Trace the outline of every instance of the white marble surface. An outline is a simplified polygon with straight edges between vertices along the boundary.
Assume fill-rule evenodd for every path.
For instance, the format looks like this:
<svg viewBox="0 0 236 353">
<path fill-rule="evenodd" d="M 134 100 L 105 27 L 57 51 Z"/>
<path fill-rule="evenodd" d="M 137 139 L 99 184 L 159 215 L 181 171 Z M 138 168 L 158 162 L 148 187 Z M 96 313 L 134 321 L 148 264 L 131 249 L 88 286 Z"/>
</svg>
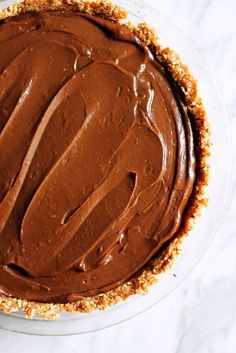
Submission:
<svg viewBox="0 0 236 353">
<path fill-rule="evenodd" d="M 25 353 L 65 353 L 89 352 L 104 353 L 142 353 L 146 352 L 153 353 L 232 353 L 236 352 L 236 239 L 236 177 L 235 172 L 233 176 L 231 198 L 224 221 L 219 230 L 212 245 L 198 266 L 181 286 L 158 305 L 145 313 L 123 324 L 95 333 L 78 336 L 64 337 L 41 337 L 21 335 L 0 330 L 0 353 L 12 353 L 19 350 Z M 236 8 L 236 0 L 147 0 L 147 2 L 165 14 L 187 34 L 214 73 L 215 80 L 221 88 L 230 123 L 232 136 L 236 139 L 236 24 L 235 20 Z M 236 161 L 236 146 L 233 146 L 234 162 Z"/>
</svg>

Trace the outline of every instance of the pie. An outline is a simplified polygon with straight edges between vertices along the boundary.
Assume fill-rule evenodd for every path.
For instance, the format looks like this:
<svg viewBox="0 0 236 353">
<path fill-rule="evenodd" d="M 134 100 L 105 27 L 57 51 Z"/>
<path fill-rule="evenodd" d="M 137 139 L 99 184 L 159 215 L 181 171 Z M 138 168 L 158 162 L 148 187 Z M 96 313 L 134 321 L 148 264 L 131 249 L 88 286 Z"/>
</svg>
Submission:
<svg viewBox="0 0 236 353">
<path fill-rule="evenodd" d="M 154 31 L 146 23 L 135 26 L 125 21 L 126 12 L 108 1 L 27 1 L 3 10 L 0 15 L 0 249 L 0 309 L 8 313 L 22 307 L 27 318 L 35 314 L 52 319 L 61 311 L 84 312 L 105 308 L 127 298 L 132 294 L 143 293 L 157 280 L 158 275 L 169 267 L 178 253 L 183 237 L 187 235 L 206 200 L 205 193 L 209 171 L 208 161 L 210 143 L 208 122 L 202 101 L 198 94 L 196 81 L 174 51 L 162 47 Z"/>
</svg>

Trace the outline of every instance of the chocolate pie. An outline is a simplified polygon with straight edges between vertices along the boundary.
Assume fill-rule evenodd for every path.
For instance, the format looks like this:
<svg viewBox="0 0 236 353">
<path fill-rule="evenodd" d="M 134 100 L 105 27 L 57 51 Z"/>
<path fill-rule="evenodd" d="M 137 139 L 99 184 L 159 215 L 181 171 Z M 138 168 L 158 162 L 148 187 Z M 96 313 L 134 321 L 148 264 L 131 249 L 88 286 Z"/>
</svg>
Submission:
<svg viewBox="0 0 236 353">
<path fill-rule="evenodd" d="M 143 293 L 172 262 L 178 252 L 183 236 L 188 233 L 205 200 L 204 189 L 208 179 L 209 130 L 205 110 L 197 92 L 197 82 L 173 51 L 161 47 L 155 33 L 145 24 L 134 26 L 123 21 L 126 15 L 125 11 L 108 2 L 25 1 L 1 12 L 0 33 L 0 268 L 0 309 L 8 313 L 22 306 L 28 318 L 34 313 L 51 319 L 61 311 L 77 311 L 88 312 L 95 309 L 103 309 L 135 293 Z"/>
</svg>

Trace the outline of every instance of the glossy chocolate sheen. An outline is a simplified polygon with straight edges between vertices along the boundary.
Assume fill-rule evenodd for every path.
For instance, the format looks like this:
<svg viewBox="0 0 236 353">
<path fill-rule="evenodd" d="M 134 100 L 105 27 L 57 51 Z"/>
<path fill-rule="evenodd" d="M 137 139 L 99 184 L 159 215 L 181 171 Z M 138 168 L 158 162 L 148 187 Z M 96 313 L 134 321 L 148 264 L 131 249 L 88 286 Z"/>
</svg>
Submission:
<svg viewBox="0 0 236 353">
<path fill-rule="evenodd" d="M 115 287 L 134 276 L 178 230 L 185 209 L 195 181 L 195 165 L 194 144 L 190 118 L 181 94 L 163 67 L 155 60 L 149 49 L 137 39 L 128 28 L 97 17 L 71 12 L 53 12 L 27 13 L 2 21 L 0 25 L 0 289 L 5 294 L 30 300 L 45 302 L 69 302 L 81 297 L 101 293 Z"/>
</svg>

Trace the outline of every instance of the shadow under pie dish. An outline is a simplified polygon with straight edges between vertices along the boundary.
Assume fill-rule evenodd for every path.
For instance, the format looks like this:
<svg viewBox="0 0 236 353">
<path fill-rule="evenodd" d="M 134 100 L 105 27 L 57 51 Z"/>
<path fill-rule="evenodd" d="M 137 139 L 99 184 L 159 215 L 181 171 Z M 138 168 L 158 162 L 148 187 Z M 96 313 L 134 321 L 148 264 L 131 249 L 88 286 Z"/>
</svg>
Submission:
<svg viewBox="0 0 236 353">
<path fill-rule="evenodd" d="M 0 284 L 3 294 L 1 308 L 5 311 L 11 311 L 22 305 L 28 318 L 33 312 L 49 318 L 61 311 L 88 311 L 105 308 L 136 293 L 143 293 L 172 262 L 178 252 L 181 240 L 189 231 L 201 207 L 205 203 L 204 190 L 208 177 L 209 132 L 205 111 L 198 95 L 196 81 L 173 51 L 161 47 L 155 33 L 145 24 L 135 27 L 129 24 L 119 24 L 125 17 L 124 11 L 107 2 L 76 2 L 70 3 L 24 2 L 2 12 L 0 39 L 1 53 L 0 65 L 1 69 L 1 104 L 0 167 L 2 171 L 0 177 Z"/>
</svg>

